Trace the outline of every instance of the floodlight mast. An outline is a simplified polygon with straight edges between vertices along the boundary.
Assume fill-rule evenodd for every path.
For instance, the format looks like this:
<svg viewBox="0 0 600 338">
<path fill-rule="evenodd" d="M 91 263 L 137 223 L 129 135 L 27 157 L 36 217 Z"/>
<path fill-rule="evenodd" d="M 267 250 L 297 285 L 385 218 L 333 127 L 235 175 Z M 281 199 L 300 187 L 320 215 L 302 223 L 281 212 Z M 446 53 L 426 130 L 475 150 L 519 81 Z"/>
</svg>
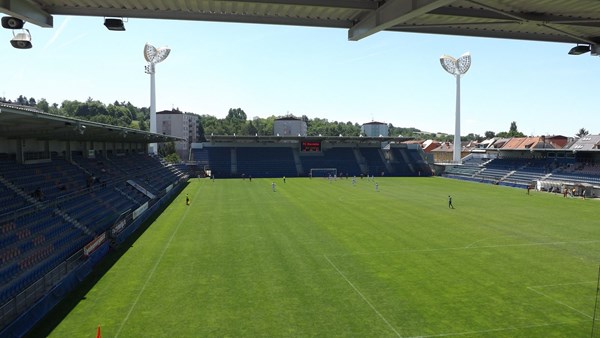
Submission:
<svg viewBox="0 0 600 338">
<path fill-rule="evenodd" d="M 155 86 L 155 64 L 164 61 L 168 56 L 171 50 L 167 47 L 156 48 L 150 44 L 146 43 L 144 47 L 144 57 L 148 64 L 145 68 L 145 72 L 151 76 L 150 91 L 150 97 L 151 101 L 150 106 L 150 130 L 152 134 L 157 132 L 156 103 Z M 152 142 L 149 146 L 149 153 L 153 154 L 157 154 L 157 144 Z"/>
<path fill-rule="evenodd" d="M 461 163 L 461 148 L 460 125 L 460 77 L 466 73 L 469 69 L 471 64 L 471 55 L 467 52 L 457 59 L 447 55 L 442 55 L 440 58 L 440 62 L 443 68 L 449 73 L 455 76 L 456 80 L 456 102 L 455 125 L 454 141 L 453 160 L 454 163 Z"/>
</svg>

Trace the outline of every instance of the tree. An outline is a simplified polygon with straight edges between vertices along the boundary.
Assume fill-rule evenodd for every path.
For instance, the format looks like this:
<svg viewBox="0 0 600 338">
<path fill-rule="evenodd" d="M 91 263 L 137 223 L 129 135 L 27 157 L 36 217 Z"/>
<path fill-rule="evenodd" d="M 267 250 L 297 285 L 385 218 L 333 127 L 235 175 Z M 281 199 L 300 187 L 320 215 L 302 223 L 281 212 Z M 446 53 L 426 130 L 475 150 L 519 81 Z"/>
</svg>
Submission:
<svg viewBox="0 0 600 338">
<path fill-rule="evenodd" d="M 497 137 L 508 137 L 506 138 L 513 137 L 524 137 L 525 135 L 521 132 L 518 131 L 516 122 L 514 121 L 512 122 L 511 123 L 510 128 L 508 132 L 501 132 L 496 134 Z"/>
<path fill-rule="evenodd" d="M 466 136 L 461 137 L 461 141 L 475 141 L 480 142 L 484 140 L 484 138 L 478 134 L 475 134 L 471 133 Z"/>
<path fill-rule="evenodd" d="M 39 100 L 35 106 L 42 111 L 48 113 L 50 108 L 50 106 L 46 99 L 43 98 Z"/>
<path fill-rule="evenodd" d="M 50 114 L 59 115 L 63 114 L 59 107 L 57 103 L 53 103 L 49 108 L 49 111 L 48 111 Z"/>
<path fill-rule="evenodd" d="M 165 161 L 169 162 L 170 163 L 180 163 L 181 161 L 179 155 L 176 153 L 171 153 L 164 157 Z"/>
<path fill-rule="evenodd" d="M 230 108 L 227 115 L 226 120 L 237 123 L 246 121 L 247 117 L 246 113 L 240 108 L 235 108 L 237 109 Z"/>
<path fill-rule="evenodd" d="M 511 123 L 509 131 L 509 134 L 513 135 L 517 133 L 518 133 L 518 129 L 517 126 L 516 121 L 515 121 L 511 122 Z"/>
<path fill-rule="evenodd" d="M 174 153 L 176 154 L 175 145 L 175 141 L 172 141 L 168 142 L 159 144 L 158 150 L 158 154 L 162 157 L 164 158 Z"/>
<path fill-rule="evenodd" d="M 61 116 L 62 115 L 68 116 L 70 117 L 74 117 L 77 110 L 81 102 L 80 102 L 76 100 L 73 101 L 69 100 L 64 100 L 61 105 L 60 109 L 62 112 Z"/>
<path fill-rule="evenodd" d="M 486 139 L 490 139 L 495 137 L 496 136 L 495 132 L 491 131 L 486 131 L 484 134 Z"/>
<path fill-rule="evenodd" d="M 243 126 L 239 133 L 242 135 L 253 136 L 257 134 L 258 132 L 257 128 L 253 125 L 252 121 L 247 121 Z"/>
<path fill-rule="evenodd" d="M 146 120 L 139 120 L 138 126 L 140 130 L 145 131 L 149 131 L 149 128 L 147 123 Z"/>
<path fill-rule="evenodd" d="M 579 138 L 580 138 L 589 134 L 589 131 L 584 128 L 581 128 L 577 134 L 574 134 Z"/>
</svg>

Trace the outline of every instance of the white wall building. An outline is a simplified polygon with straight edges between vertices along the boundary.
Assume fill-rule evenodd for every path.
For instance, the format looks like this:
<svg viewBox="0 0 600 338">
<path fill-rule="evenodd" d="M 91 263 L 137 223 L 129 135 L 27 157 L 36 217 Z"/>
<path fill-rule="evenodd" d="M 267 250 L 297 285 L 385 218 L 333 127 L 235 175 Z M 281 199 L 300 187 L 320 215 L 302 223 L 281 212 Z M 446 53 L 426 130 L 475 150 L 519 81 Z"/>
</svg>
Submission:
<svg viewBox="0 0 600 338">
<path fill-rule="evenodd" d="M 173 136 L 185 139 L 187 141 L 179 141 L 175 143 L 176 152 L 182 160 L 187 160 L 189 157 L 190 144 L 199 141 L 198 133 L 199 131 L 199 116 L 191 113 L 186 113 L 176 110 L 169 110 L 165 111 L 157 112 L 157 133 Z"/>
<path fill-rule="evenodd" d="M 387 124 L 381 122 L 377 122 L 373 121 L 373 122 L 366 123 L 361 126 L 361 133 L 368 137 L 377 137 L 382 136 L 386 137 L 389 136 L 389 128 Z"/>
<path fill-rule="evenodd" d="M 275 119 L 273 127 L 274 131 L 272 134 L 282 136 L 307 136 L 307 126 L 306 122 L 300 119 L 291 117 L 284 117 L 284 118 Z"/>
</svg>

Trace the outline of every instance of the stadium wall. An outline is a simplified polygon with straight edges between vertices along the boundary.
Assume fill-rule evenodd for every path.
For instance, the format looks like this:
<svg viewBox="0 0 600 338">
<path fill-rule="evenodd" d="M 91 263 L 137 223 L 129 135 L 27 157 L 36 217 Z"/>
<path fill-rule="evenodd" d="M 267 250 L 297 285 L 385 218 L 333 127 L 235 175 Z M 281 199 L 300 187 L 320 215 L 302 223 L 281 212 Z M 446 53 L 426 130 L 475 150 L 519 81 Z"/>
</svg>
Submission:
<svg viewBox="0 0 600 338">
<path fill-rule="evenodd" d="M 17 140 L 13 139 L 6 139 L 0 138 L 0 153 L 7 154 L 14 154 L 16 153 L 17 145 Z"/>
</svg>

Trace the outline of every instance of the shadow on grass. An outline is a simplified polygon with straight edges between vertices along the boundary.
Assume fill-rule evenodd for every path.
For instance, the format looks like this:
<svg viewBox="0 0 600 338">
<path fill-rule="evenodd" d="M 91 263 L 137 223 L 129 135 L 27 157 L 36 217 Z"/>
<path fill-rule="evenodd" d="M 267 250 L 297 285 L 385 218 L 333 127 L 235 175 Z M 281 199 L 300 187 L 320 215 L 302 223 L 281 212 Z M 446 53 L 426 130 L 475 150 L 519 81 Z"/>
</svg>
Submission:
<svg viewBox="0 0 600 338">
<path fill-rule="evenodd" d="M 189 181 L 183 183 L 181 191 L 177 194 L 173 194 L 159 209 L 145 221 L 140 226 L 133 234 L 117 247 L 112 247 L 108 254 L 95 266 L 90 274 L 72 291 L 43 318 L 24 336 L 25 338 L 44 337 L 48 336 L 66 317 L 81 301 L 86 299 L 86 295 L 96 284 L 112 267 L 133 245 L 137 240 L 150 226 L 185 188 L 189 185 Z M 96 325 L 91 323 L 92 332 Z"/>
</svg>

